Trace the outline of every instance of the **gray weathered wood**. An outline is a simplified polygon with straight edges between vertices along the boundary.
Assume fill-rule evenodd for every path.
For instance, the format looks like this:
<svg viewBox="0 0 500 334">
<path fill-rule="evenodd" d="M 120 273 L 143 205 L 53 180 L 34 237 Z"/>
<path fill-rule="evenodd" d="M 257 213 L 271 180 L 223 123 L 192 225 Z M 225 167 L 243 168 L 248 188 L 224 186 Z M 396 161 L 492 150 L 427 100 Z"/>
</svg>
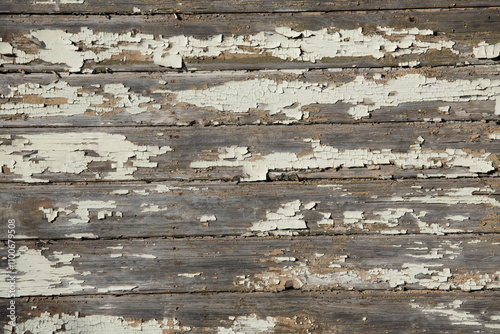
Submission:
<svg viewBox="0 0 500 334">
<path fill-rule="evenodd" d="M 283 238 L 210 238 L 193 239 L 185 238 L 166 239 L 162 238 L 67 241 L 16 241 L 18 251 L 16 284 L 18 296 L 99 294 L 116 293 L 231 291 L 279 291 L 287 289 L 316 290 L 344 289 L 375 290 L 405 289 L 432 290 L 461 290 L 468 291 L 496 289 L 500 288 L 500 274 L 498 270 L 500 263 L 500 237 L 496 235 L 483 236 L 473 235 L 458 236 L 354 236 Z M 7 267 L 7 249 L 4 245 L 1 250 L 3 267 Z M 7 296 L 7 281 L 2 288 L 2 298 Z M 2 283 L 7 274 L 3 268 Z"/>
<path fill-rule="evenodd" d="M 0 217 L 2 221 L 17 219 L 16 237 L 41 239 L 138 237 L 187 236 L 300 235 L 376 233 L 400 234 L 447 234 L 476 232 L 481 233 L 500 232 L 500 183 L 499 179 L 469 180 L 451 180 L 383 181 L 340 181 L 333 183 L 310 184 L 286 182 L 276 184 L 192 183 L 160 183 L 142 184 L 138 183 L 110 184 L 103 183 L 44 186 L 30 186 L 11 184 L 4 185 L 0 195 Z M 280 226 L 273 225 L 271 218 L 286 207 L 292 208 L 289 216 L 279 215 L 282 220 Z M 0 231 L 0 238 L 6 240 L 8 230 Z"/>
<path fill-rule="evenodd" d="M 0 149 L 1 181 L 39 182 L 64 181 L 198 179 L 261 181 L 268 179 L 357 178 L 446 177 L 451 178 L 484 175 L 498 175 L 498 155 L 500 151 L 498 140 L 500 129 L 497 125 L 478 123 L 408 124 L 389 124 L 278 126 L 154 128 L 66 128 L 4 129 Z"/>
<path fill-rule="evenodd" d="M 44 325 L 55 331 L 65 327 L 66 331 L 99 328 L 110 333 L 137 333 L 156 326 L 154 333 L 218 333 L 234 332 L 257 333 L 268 331 L 275 333 L 460 333 L 468 332 L 493 333 L 498 332 L 500 307 L 498 294 L 460 293 L 451 294 L 433 293 L 401 293 L 397 294 L 375 293 L 298 293 L 288 291 L 280 294 L 242 294 L 236 293 L 210 294 L 102 296 L 98 298 L 92 296 L 49 298 L 21 298 L 16 301 L 19 312 L 18 326 L 15 332 L 19 334 L 32 333 L 36 325 Z M 0 300 L 2 322 L 6 323 L 7 300 Z"/>
<path fill-rule="evenodd" d="M 62 1 L 54 0 L 41 1 L 3 0 L 0 5 L 0 13 L 20 14 L 31 13 L 100 13 L 123 14 L 152 13 L 222 13 L 281 12 L 320 11 L 359 10 L 394 9 L 470 7 L 499 6 L 498 0 L 462 0 L 456 1 L 442 0 L 422 3 L 421 1 L 409 0 L 399 0 L 390 2 L 379 0 L 363 0 L 355 2 L 337 1 L 305 1 L 289 0 L 285 2 L 275 1 L 263 1 L 248 0 L 235 2 L 231 1 L 212 1 L 200 0 L 187 2 L 167 1 L 145 1 L 117 0 L 111 1 L 89 0 Z"/>
<path fill-rule="evenodd" d="M 477 9 L 409 12 L 399 11 L 303 14 L 243 15 L 236 14 L 214 15 L 186 15 L 181 22 L 173 16 L 118 16 L 109 18 L 105 16 L 58 16 L 57 20 L 50 16 L 4 16 L 0 18 L 1 32 L 0 71 L 60 71 L 83 72 L 177 70 L 257 69 L 350 67 L 425 66 L 477 64 L 494 64 L 499 51 L 494 51 L 494 45 L 500 41 L 497 32 L 500 10 L 494 9 Z M 491 51 L 487 51 L 482 42 L 491 45 Z"/>
<path fill-rule="evenodd" d="M 356 69 L 333 72 L 327 70 L 309 71 L 294 74 L 280 71 L 258 72 L 217 72 L 176 74 L 116 73 L 112 74 L 72 75 L 63 74 L 61 79 L 54 74 L 4 74 L 0 83 L 0 127 L 21 126 L 71 126 L 182 125 L 195 124 L 206 126 L 221 124 L 236 125 L 288 123 L 304 124 L 369 122 L 499 120 L 499 102 L 495 100 L 500 93 L 500 76 L 497 67 L 468 67 L 464 68 L 409 69 L 390 70 L 376 69 L 360 70 Z"/>
</svg>

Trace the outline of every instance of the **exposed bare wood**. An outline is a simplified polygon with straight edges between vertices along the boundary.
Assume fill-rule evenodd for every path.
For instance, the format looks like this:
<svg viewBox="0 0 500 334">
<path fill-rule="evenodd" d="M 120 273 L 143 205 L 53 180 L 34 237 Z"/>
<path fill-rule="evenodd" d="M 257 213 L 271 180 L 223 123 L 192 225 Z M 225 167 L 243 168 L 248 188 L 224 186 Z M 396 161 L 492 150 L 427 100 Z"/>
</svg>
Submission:
<svg viewBox="0 0 500 334">
<path fill-rule="evenodd" d="M 432 293 L 405 293 L 395 294 L 373 293 L 296 293 L 289 291 L 278 294 L 214 294 L 154 295 L 105 296 L 97 297 L 19 298 L 16 305 L 22 310 L 16 330 L 18 334 L 27 333 L 38 325 L 55 331 L 65 329 L 66 331 L 97 328 L 114 333 L 134 333 L 149 330 L 150 333 L 207 333 L 230 333 L 234 332 L 257 333 L 268 331 L 275 333 L 402 333 L 420 333 L 471 332 L 494 333 L 499 327 L 500 308 L 497 294 L 459 293 L 452 294 Z M 8 300 L 1 300 L 0 316 L 4 319 Z"/>
<path fill-rule="evenodd" d="M 411 121 L 498 120 L 500 111 L 500 76 L 497 67 L 470 67 L 464 68 L 408 69 L 384 70 L 380 69 L 331 71 L 326 70 L 290 72 L 284 71 L 254 72 L 216 72 L 181 74 L 145 74 L 123 73 L 92 75 L 64 75 L 60 78 L 54 74 L 5 74 L 0 85 L 0 114 L 3 121 L 0 126 L 84 126 L 169 125 L 184 126 L 189 124 L 210 125 L 232 124 L 237 125 L 291 123 L 306 124 L 317 123 L 390 122 Z"/>
<path fill-rule="evenodd" d="M 53 239 L 66 238 L 94 238 L 184 236 L 299 235 L 363 233 L 399 234 L 414 233 L 437 234 L 500 232 L 500 183 L 499 179 L 471 180 L 453 180 L 383 181 L 343 181 L 313 184 L 293 183 L 265 184 L 199 183 L 103 184 L 39 186 L 5 185 L 8 190 L 0 192 L 0 216 L 2 220 L 17 219 L 17 238 Z M 6 239 L 7 229 L 0 233 L 0 239 Z"/>
<path fill-rule="evenodd" d="M 235 2 L 229 1 L 212 1 L 200 0 L 188 2 L 164 1 L 157 0 L 149 1 L 116 0 L 112 1 L 86 0 L 46 0 L 40 1 L 4 0 L 0 5 L 0 13 L 20 14 L 27 13 L 100 13 L 123 14 L 154 13 L 223 13 L 276 12 L 325 11 L 354 10 L 401 9 L 422 8 L 451 8 L 499 6 L 500 4 L 497 0 L 464 0 L 456 1 L 442 0 L 422 3 L 414 0 L 399 0 L 390 2 L 379 0 L 364 0 L 355 2 L 335 1 L 305 1 L 289 0 L 285 2 L 248 0 Z"/>
<path fill-rule="evenodd" d="M 58 16 L 57 20 L 49 16 L 4 16 L 0 18 L 0 64 L 3 70 L 48 71 L 52 70 L 77 72 L 126 71 L 145 71 L 171 69 L 207 70 L 228 69 L 292 69 L 338 67 L 403 67 L 476 64 L 494 64 L 500 52 L 500 38 L 496 30 L 500 15 L 499 9 L 469 9 L 460 10 L 424 11 L 411 12 L 403 11 L 344 13 L 249 15 L 187 15 L 180 21 L 173 16 L 128 16 L 106 17 Z"/>
<path fill-rule="evenodd" d="M 41 182 L 64 181 L 191 179 L 216 179 L 250 181 L 261 181 L 278 178 L 357 178 L 446 177 L 451 178 L 484 175 L 498 175 L 499 127 L 485 123 L 459 124 L 422 124 L 410 125 L 399 124 L 286 126 L 152 128 L 113 128 L 89 129 L 83 128 L 7 129 L 1 137 L 0 162 L 2 169 L 1 181 Z"/>
</svg>

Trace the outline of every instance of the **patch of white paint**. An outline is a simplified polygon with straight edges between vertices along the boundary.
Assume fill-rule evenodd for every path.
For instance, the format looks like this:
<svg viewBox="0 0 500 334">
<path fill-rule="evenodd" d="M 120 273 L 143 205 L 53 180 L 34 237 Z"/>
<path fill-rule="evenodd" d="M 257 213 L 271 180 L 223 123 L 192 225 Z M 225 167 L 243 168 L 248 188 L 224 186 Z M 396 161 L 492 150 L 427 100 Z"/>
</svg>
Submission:
<svg viewBox="0 0 500 334">
<path fill-rule="evenodd" d="M 231 320 L 231 327 L 221 326 L 217 328 L 217 334 L 249 334 L 266 333 L 270 333 L 274 332 L 274 328 L 277 322 L 276 318 L 270 317 L 266 317 L 262 319 L 255 314 L 252 314 L 248 316 L 239 316 Z"/>
<path fill-rule="evenodd" d="M 10 172 L 15 174 L 12 180 L 28 182 L 46 182 L 50 180 L 41 178 L 33 174 L 56 173 L 79 174 L 87 170 L 92 162 L 105 162 L 110 163 L 110 170 L 103 173 L 102 177 L 97 172 L 95 177 L 107 180 L 133 179 L 133 173 L 139 168 L 157 168 L 157 163 L 151 162 L 149 158 L 158 156 L 172 150 L 168 145 L 163 147 L 144 145 L 137 145 L 127 140 L 124 135 L 95 132 L 65 132 L 61 133 L 28 134 L 20 136 L 14 136 L 6 135 L 0 136 L 0 165 L 4 165 L 9 168 Z"/>
<path fill-rule="evenodd" d="M 449 290 L 450 288 L 448 281 L 452 276 L 450 268 L 444 268 L 441 270 L 431 268 L 443 266 L 441 264 L 404 263 L 400 269 L 391 269 L 379 268 L 371 269 L 367 272 L 377 281 L 386 281 L 391 289 L 399 286 L 403 286 L 407 284 L 415 284 L 428 289 L 434 289 Z"/>
<path fill-rule="evenodd" d="M 494 133 L 489 135 L 489 139 L 494 140 L 500 140 L 500 133 Z"/>
<path fill-rule="evenodd" d="M 98 236 L 92 233 L 74 233 L 72 234 L 65 234 L 65 237 L 77 239 L 83 239 L 81 238 L 92 239 L 97 239 L 98 237 Z"/>
<path fill-rule="evenodd" d="M 455 188 L 449 189 L 444 195 L 434 194 L 411 197 L 407 196 L 403 197 L 397 196 L 392 197 L 391 201 L 398 202 L 412 202 L 430 204 L 457 205 L 455 204 L 470 205 L 481 205 L 486 204 L 495 207 L 500 207 L 500 203 L 493 197 L 485 196 L 484 193 L 494 193 L 494 190 L 487 186 L 482 188 L 476 187 L 471 187 Z M 476 192 L 481 194 L 473 194 Z"/>
<path fill-rule="evenodd" d="M 197 276 L 199 276 L 203 273 L 200 272 L 196 272 L 198 273 L 185 273 L 179 274 L 176 276 L 182 277 L 193 278 Z"/>
<path fill-rule="evenodd" d="M 53 208 L 49 208 L 39 207 L 39 210 L 43 212 L 45 217 L 49 223 L 52 223 L 58 216 L 59 211 L 58 209 L 54 210 Z"/>
<path fill-rule="evenodd" d="M 15 60 L 3 59 L 1 63 L 11 63 L 24 64 L 39 59 L 52 63 L 66 64 L 74 72 L 79 71 L 87 60 L 98 62 L 121 56 L 126 57 L 124 52 L 136 52 L 161 66 L 179 68 L 183 66 L 183 57 L 216 57 L 224 53 L 257 55 L 266 54 L 285 60 L 315 62 L 324 58 L 347 57 L 372 57 L 379 60 L 387 55 L 395 57 L 412 54 L 417 56 L 431 50 L 447 49 L 458 55 L 458 51 L 453 50 L 454 41 L 439 40 L 434 42 L 422 41 L 417 35 L 428 35 L 429 30 L 421 30 L 416 33 L 412 29 L 397 31 L 393 29 L 379 27 L 380 35 L 364 35 L 362 29 L 338 29 L 331 27 L 315 31 L 308 30 L 295 31 L 287 27 L 278 27 L 273 31 L 265 31 L 252 35 L 214 35 L 201 39 L 191 36 L 178 35 L 166 38 L 160 35 L 127 32 L 122 34 L 94 31 L 83 26 L 80 32 L 72 33 L 61 30 L 32 30 L 28 37 L 36 38 L 44 48 L 33 54 L 14 48 Z M 84 45 L 84 51 L 80 51 L 76 45 Z M 41 3 L 53 4 L 55 0 L 48 0 Z M 84 0 L 61 0 L 77 3 Z M 382 34 L 393 35 L 388 39 Z"/>
<path fill-rule="evenodd" d="M 33 3 L 38 4 L 57 4 L 55 5 L 62 4 L 82 4 L 86 1 L 84 0 L 46 0 L 42 1 L 36 1 Z"/>
<path fill-rule="evenodd" d="M 167 207 L 160 207 L 159 205 L 153 204 L 144 203 L 142 204 L 141 205 L 141 211 L 145 213 L 152 212 L 160 212 L 167 211 Z"/>
<path fill-rule="evenodd" d="M 468 312 L 464 310 L 460 310 L 461 305 L 463 304 L 463 300 L 455 300 L 450 303 L 439 303 L 435 306 L 422 306 L 416 303 L 411 304 L 412 308 L 417 309 L 424 313 L 437 315 L 443 317 L 444 317 L 450 321 L 452 325 L 467 326 L 482 326 L 485 321 Z"/>
<path fill-rule="evenodd" d="M 73 315 L 63 313 L 61 314 L 51 314 L 47 312 L 43 312 L 38 316 L 25 321 L 16 323 L 15 333 L 54 333 L 62 331 L 69 333 L 77 333 L 82 332 L 96 334 L 107 334 L 111 333 L 118 334 L 133 334 L 137 333 L 160 334 L 171 332 L 187 332 L 192 331 L 190 327 L 180 325 L 179 321 L 175 318 L 166 318 L 159 320 L 154 320 L 143 321 L 131 319 L 126 319 L 120 316 L 96 315 L 81 317 L 77 314 Z M 14 328 L 6 327 L 6 330 L 14 331 Z"/>
<path fill-rule="evenodd" d="M 205 222 L 216 221 L 217 219 L 215 215 L 203 215 L 199 218 L 200 222 Z"/>
<path fill-rule="evenodd" d="M 473 49 L 473 53 L 476 58 L 483 59 L 491 59 L 496 58 L 500 56 L 500 43 L 495 43 L 497 44 L 491 45 L 489 44 L 484 41 L 483 41 L 478 44 L 478 47 L 474 47 Z"/>
<path fill-rule="evenodd" d="M 49 84 L 25 83 L 14 86 L 9 85 L 10 92 L 7 94 L 0 94 L 0 98 L 7 99 L 7 102 L 0 104 L 0 115 L 12 115 L 21 114 L 30 117 L 65 116 L 69 116 L 82 115 L 86 113 L 91 113 L 104 114 L 117 111 L 126 112 L 130 114 L 137 114 L 148 111 L 159 111 L 159 105 L 150 102 L 154 102 L 152 98 L 131 92 L 129 88 L 122 84 L 106 84 L 101 88 L 100 86 L 85 89 L 81 86 L 71 86 L 68 82 L 61 80 Z"/>
<path fill-rule="evenodd" d="M 429 78 L 419 74 L 407 74 L 400 77 L 390 79 L 385 83 L 359 75 L 353 81 L 337 85 L 309 82 L 297 80 L 293 81 L 264 79 L 256 79 L 237 81 L 230 81 L 204 89 L 192 89 L 175 91 L 171 90 L 162 91 L 174 95 L 177 102 L 183 102 L 206 108 L 212 108 L 222 111 L 232 111 L 238 113 L 247 113 L 256 109 L 267 110 L 270 115 L 281 113 L 295 121 L 307 116 L 301 109 L 305 106 L 315 104 L 334 104 L 338 102 L 346 103 L 351 105 L 347 112 L 355 119 L 369 117 L 370 113 L 383 107 L 395 107 L 403 103 L 433 101 L 454 102 L 495 100 L 500 94 L 500 80 L 485 79 L 463 80 L 447 80 L 435 78 Z"/>
<path fill-rule="evenodd" d="M 323 213 L 321 212 L 319 213 L 323 215 L 323 218 L 319 221 L 316 223 L 319 225 L 323 225 L 334 226 L 334 221 L 335 220 L 331 219 L 331 213 Z"/>
<path fill-rule="evenodd" d="M 64 254 L 56 252 L 46 258 L 40 249 L 30 249 L 25 246 L 19 246 L 17 253 L 16 269 L 18 273 L 16 276 L 16 296 L 28 296 L 51 295 L 72 294 L 83 291 L 86 289 L 94 290 L 94 287 L 83 285 L 84 281 L 74 278 L 78 275 L 71 263 L 75 258 L 79 258 L 79 255 L 71 254 Z M 0 289 L 1 297 L 6 298 L 9 290 L 9 283 L 5 279 L 10 276 L 10 272 L 4 269 L 0 269 Z"/>
<path fill-rule="evenodd" d="M 470 176 L 477 176 L 477 173 L 486 173 L 494 170 L 492 162 L 488 160 L 490 153 L 468 153 L 460 149 L 448 149 L 444 151 L 435 151 L 428 149 L 423 149 L 419 144 L 411 145 L 408 153 L 393 153 L 391 149 L 374 150 L 362 149 L 350 149 L 342 150 L 326 145 L 322 145 L 319 140 L 305 139 L 306 142 L 311 142 L 312 154 L 301 154 L 282 152 L 276 152 L 265 155 L 248 153 L 248 148 L 234 146 L 222 148 L 225 152 L 220 153 L 217 160 L 204 160 L 194 161 L 190 164 L 191 168 L 201 169 L 215 167 L 242 167 L 243 172 L 248 176 L 241 181 L 261 181 L 265 180 L 270 169 L 295 169 L 354 168 L 381 165 L 393 165 L 402 169 L 415 168 L 436 168 L 443 167 L 444 162 L 450 167 L 465 167 L 470 169 Z M 237 151 L 241 154 L 232 154 Z"/>
<path fill-rule="evenodd" d="M 301 204 L 300 200 L 295 200 L 284 204 L 275 212 L 266 211 L 266 220 L 254 223 L 250 230 L 252 232 L 258 235 L 279 234 L 285 233 L 286 234 L 292 234 L 292 230 L 303 230 L 308 228 L 302 214 L 299 214 Z"/>
</svg>

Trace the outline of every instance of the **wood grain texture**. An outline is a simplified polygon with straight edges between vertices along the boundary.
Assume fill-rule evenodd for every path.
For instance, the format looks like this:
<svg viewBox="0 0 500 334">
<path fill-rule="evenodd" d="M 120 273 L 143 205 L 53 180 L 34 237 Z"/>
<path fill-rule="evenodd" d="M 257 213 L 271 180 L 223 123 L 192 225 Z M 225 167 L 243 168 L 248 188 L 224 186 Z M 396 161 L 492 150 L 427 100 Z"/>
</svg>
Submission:
<svg viewBox="0 0 500 334">
<path fill-rule="evenodd" d="M 85 126 L 165 125 L 173 126 L 199 125 L 203 126 L 295 123 L 302 124 L 355 123 L 419 121 L 499 121 L 500 103 L 496 100 L 500 93 L 500 74 L 497 67 L 476 67 L 463 68 L 405 69 L 347 69 L 340 71 L 318 70 L 292 73 L 284 71 L 252 72 L 217 72 L 174 74 L 125 73 L 78 75 L 32 74 L 28 76 L 20 74 L 5 74 L 0 83 L 0 127 L 26 126 Z"/>
<path fill-rule="evenodd" d="M 114 71 L 201 70 L 338 68 L 361 67 L 402 67 L 480 64 L 496 64 L 500 38 L 497 32 L 497 23 L 500 19 L 500 11 L 496 9 L 468 9 L 435 11 L 399 11 L 303 14 L 241 15 L 236 14 L 184 15 L 182 20 L 178 20 L 172 15 L 136 16 L 58 16 L 57 21 L 50 16 L 1 16 L 0 24 L 4 28 L 0 32 L 0 71 L 44 71 L 98 72 Z"/>
<path fill-rule="evenodd" d="M 18 251 L 16 283 L 17 296 L 104 294 L 164 292 L 175 293 L 213 291 L 280 291 L 288 289 L 299 289 L 304 291 L 340 289 L 371 290 L 413 289 L 422 290 L 459 290 L 468 291 L 498 289 L 500 285 L 499 260 L 500 237 L 496 235 L 487 236 L 466 235 L 462 236 L 353 236 L 285 238 L 184 238 L 166 239 L 162 238 L 68 241 L 20 241 L 16 243 Z M 3 268 L 7 267 L 7 247 L 1 247 Z M 8 283 L 2 278 L 2 297 L 7 297 Z M 1 277 L 7 276 L 4 268 Z"/>
<path fill-rule="evenodd" d="M 383 181 L 340 181 L 333 183 L 323 182 L 315 184 L 283 182 L 277 184 L 191 183 L 127 183 L 121 184 L 107 183 L 45 186 L 6 185 L 0 195 L 0 216 L 2 220 L 17 219 L 17 238 L 43 239 L 163 237 L 208 236 L 304 235 L 373 233 L 390 234 L 411 234 L 498 233 L 500 228 L 500 184 L 498 179 L 470 180 L 451 180 Z M 6 240 L 6 230 L 0 232 L 0 238 Z M 291 211 L 288 215 L 280 214 L 286 207 Z"/>
<path fill-rule="evenodd" d="M 500 309 L 497 294 L 467 293 L 454 294 L 430 293 L 402 293 L 396 294 L 374 293 L 299 293 L 289 291 L 278 294 L 212 294 L 105 296 L 96 297 L 19 298 L 16 303 L 22 310 L 16 334 L 27 333 L 37 325 L 44 325 L 53 330 L 66 328 L 66 331 L 81 329 L 84 324 L 89 329 L 100 328 L 117 333 L 135 333 L 156 326 L 150 333 L 183 333 L 219 333 L 232 332 L 259 333 L 265 330 L 276 333 L 316 333 L 453 333 L 470 332 L 493 333 L 498 329 Z M 0 316 L 5 319 L 6 301 L 1 299 Z"/>
<path fill-rule="evenodd" d="M 358 178 L 446 177 L 451 178 L 484 175 L 497 175 L 499 150 L 498 139 L 499 126 L 486 123 L 407 124 L 389 124 L 288 126 L 208 127 L 162 128 L 100 128 L 96 129 L 68 128 L 5 129 L 0 148 L 1 182 L 15 181 L 26 182 L 120 180 L 201 180 L 205 179 L 222 180 L 261 181 L 276 179 Z"/>
<path fill-rule="evenodd" d="M 281 12 L 358 10 L 397 9 L 428 8 L 473 7 L 500 6 L 499 2 L 495 0 L 467 0 L 453 1 L 443 0 L 423 3 L 415 0 L 399 0 L 390 2 L 379 0 L 367 0 L 354 2 L 336 1 L 305 1 L 289 0 L 285 2 L 273 1 L 263 1 L 248 0 L 235 2 L 229 1 L 212 1 L 200 0 L 189 2 L 163 1 L 156 0 L 150 1 L 117 0 L 111 1 L 87 0 L 64 0 L 60 1 L 54 0 L 39 1 L 5 0 L 0 5 L 0 13 L 18 14 L 33 13 L 101 13 L 124 14 L 151 13 L 220 13 Z"/>
<path fill-rule="evenodd" d="M 414 0 L 308 1 L 194 1 L 0 0 L 0 219 L 14 231 L 0 229 L 0 327 L 5 333 L 50 334 L 62 332 L 98 334 L 165 333 L 494 333 L 500 331 L 500 144 L 499 0 L 475 0 L 418 2 Z M 16 328 L 7 324 L 10 306 L 16 300 Z M 7 256 L 14 244 L 17 258 Z"/>
</svg>

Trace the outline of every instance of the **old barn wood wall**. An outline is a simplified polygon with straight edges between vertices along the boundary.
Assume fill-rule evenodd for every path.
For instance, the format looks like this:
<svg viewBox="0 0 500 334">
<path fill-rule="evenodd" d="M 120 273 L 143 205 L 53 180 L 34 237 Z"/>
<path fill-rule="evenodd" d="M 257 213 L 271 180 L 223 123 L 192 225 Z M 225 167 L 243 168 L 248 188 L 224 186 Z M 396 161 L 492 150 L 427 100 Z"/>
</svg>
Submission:
<svg viewBox="0 0 500 334">
<path fill-rule="evenodd" d="M 445 1 L 189 1 L 5 0 L 0 3 L 0 212 L 1 219 L 0 322 L 5 333 L 347 333 L 500 332 L 500 80 L 500 2 L 491 0 Z M 16 326 L 9 325 L 8 219 L 16 219 Z"/>
</svg>

